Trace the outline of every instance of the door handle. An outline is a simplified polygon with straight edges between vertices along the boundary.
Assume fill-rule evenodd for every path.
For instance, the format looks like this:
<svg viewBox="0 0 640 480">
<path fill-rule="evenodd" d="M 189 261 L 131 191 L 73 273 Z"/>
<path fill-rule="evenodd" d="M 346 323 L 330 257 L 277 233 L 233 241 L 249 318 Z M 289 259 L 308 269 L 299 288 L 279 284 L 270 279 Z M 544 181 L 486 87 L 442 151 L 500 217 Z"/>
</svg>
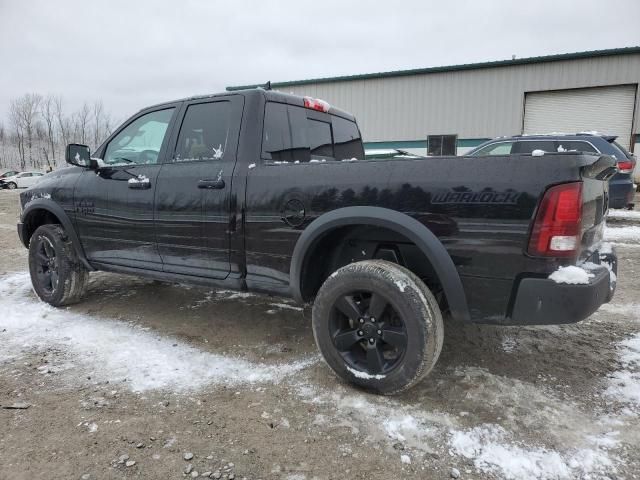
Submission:
<svg viewBox="0 0 640 480">
<path fill-rule="evenodd" d="M 198 188 L 207 189 L 221 189 L 225 188 L 225 183 L 223 179 L 204 179 L 198 181 Z"/>
<path fill-rule="evenodd" d="M 150 189 L 151 185 L 149 179 L 145 178 L 141 180 L 139 179 L 130 179 L 128 182 L 128 188 L 133 189 Z"/>
</svg>

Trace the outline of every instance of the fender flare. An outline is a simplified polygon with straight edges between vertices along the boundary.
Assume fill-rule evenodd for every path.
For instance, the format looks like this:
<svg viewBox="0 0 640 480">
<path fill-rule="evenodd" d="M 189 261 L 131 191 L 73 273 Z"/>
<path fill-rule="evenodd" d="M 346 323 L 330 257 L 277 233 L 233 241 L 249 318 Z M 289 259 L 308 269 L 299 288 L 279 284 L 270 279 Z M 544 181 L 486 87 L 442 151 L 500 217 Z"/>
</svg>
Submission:
<svg viewBox="0 0 640 480">
<path fill-rule="evenodd" d="M 452 315 L 455 319 L 463 321 L 471 321 L 465 293 L 459 274 L 448 252 L 436 236 L 425 226 L 413 218 L 403 213 L 381 207 L 359 206 L 342 208 L 326 213 L 315 219 L 308 225 L 300 236 L 293 251 L 290 269 L 290 286 L 292 294 L 297 301 L 303 302 L 301 288 L 303 267 L 307 254 L 325 234 L 336 228 L 352 225 L 367 225 L 387 228 L 403 235 L 416 245 L 431 263 L 441 283 Z"/>
<path fill-rule="evenodd" d="M 79 259 L 86 268 L 90 270 L 94 270 L 87 260 L 81 243 L 72 222 L 67 214 L 61 206 L 54 202 L 48 199 L 38 198 L 29 202 L 23 211 L 20 218 L 21 220 L 18 226 L 20 238 L 25 247 L 28 247 L 30 239 L 26 235 L 26 221 L 32 213 L 37 210 L 44 210 L 49 212 L 58 218 L 70 240 L 77 254 Z"/>
</svg>

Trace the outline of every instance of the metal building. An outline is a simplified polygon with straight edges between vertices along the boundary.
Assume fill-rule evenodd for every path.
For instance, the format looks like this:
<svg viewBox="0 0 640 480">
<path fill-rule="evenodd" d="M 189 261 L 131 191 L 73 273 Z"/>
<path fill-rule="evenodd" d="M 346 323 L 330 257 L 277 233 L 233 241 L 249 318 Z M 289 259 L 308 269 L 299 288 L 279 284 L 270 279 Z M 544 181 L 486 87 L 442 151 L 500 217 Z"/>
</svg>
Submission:
<svg viewBox="0 0 640 480">
<path fill-rule="evenodd" d="M 366 148 L 399 148 L 422 154 L 460 154 L 489 139 L 499 136 L 530 133 L 597 131 L 619 135 L 619 143 L 640 153 L 640 97 L 637 90 L 640 79 L 640 47 L 624 48 L 421 69 L 272 83 L 275 90 L 320 98 L 354 114 L 359 122 Z M 258 86 L 258 85 L 228 87 L 227 91 Z"/>
</svg>

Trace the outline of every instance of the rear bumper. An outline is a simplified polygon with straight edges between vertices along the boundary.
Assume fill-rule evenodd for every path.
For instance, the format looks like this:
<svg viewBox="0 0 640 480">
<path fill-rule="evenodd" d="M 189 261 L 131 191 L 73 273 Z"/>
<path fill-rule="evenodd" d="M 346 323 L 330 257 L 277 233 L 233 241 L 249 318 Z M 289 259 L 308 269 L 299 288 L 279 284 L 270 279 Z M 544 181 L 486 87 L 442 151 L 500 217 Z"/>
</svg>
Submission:
<svg viewBox="0 0 640 480">
<path fill-rule="evenodd" d="M 526 278 L 520 281 L 510 317 L 512 324 L 524 324 L 535 325 L 575 323 L 586 318 L 594 312 L 603 304 L 611 300 L 616 287 L 617 258 L 614 250 L 611 254 L 600 256 L 602 263 L 599 267 L 590 270 L 594 275 L 588 284 L 559 284 L 548 278 Z M 611 273 L 605 264 L 609 264 L 611 268 Z"/>
</svg>

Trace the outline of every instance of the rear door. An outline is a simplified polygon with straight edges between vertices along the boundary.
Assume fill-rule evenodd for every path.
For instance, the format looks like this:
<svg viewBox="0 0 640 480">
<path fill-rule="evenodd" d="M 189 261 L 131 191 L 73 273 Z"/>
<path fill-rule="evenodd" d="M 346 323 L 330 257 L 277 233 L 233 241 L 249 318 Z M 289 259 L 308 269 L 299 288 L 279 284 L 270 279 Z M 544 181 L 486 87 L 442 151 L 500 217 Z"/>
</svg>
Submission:
<svg viewBox="0 0 640 480">
<path fill-rule="evenodd" d="M 230 95 L 205 100 L 201 99 L 186 103 L 182 110 L 180 123 L 171 140 L 171 151 L 158 176 L 155 206 L 155 230 L 164 271 L 213 278 L 225 278 L 230 272 L 230 234 L 232 227 L 231 201 L 233 193 L 232 177 L 236 162 L 238 138 L 243 106 L 243 96 Z"/>
</svg>

